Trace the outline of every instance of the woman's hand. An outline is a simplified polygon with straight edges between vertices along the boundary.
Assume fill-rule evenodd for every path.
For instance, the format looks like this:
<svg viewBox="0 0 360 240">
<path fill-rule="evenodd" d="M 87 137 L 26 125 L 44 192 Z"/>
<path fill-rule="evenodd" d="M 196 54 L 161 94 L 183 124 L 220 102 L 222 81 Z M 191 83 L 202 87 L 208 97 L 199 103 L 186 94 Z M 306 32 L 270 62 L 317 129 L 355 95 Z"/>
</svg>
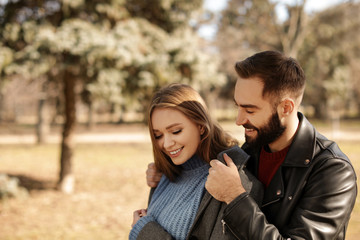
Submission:
<svg viewBox="0 0 360 240">
<path fill-rule="evenodd" d="M 134 211 L 133 216 L 133 222 L 131 226 L 132 228 L 140 218 L 146 216 L 147 214 L 147 210 L 145 209 L 141 209 Z"/>
</svg>

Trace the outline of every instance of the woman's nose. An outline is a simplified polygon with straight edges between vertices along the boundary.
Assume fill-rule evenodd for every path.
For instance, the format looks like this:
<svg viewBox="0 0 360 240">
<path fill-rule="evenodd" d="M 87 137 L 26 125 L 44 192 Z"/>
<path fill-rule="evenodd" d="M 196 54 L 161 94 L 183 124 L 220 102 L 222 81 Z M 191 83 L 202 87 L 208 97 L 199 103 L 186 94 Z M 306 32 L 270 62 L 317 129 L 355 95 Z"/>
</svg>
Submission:
<svg viewBox="0 0 360 240">
<path fill-rule="evenodd" d="M 172 146 L 174 145 L 174 141 L 172 137 L 170 136 L 166 136 L 168 135 L 164 136 L 164 142 L 163 144 L 165 149 L 167 149 Z"/>
</svg>

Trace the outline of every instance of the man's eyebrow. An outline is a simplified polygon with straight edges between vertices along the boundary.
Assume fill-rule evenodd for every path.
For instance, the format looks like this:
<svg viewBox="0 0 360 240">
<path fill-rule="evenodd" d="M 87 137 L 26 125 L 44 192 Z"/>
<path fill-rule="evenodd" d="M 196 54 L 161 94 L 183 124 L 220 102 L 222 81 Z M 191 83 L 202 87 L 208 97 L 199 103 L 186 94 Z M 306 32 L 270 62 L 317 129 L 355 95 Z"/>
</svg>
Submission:
<svg viewBox="0 0 360 240">
<path fill-rule="evenodd" d="M 233 99 L 236 106 L 244 108 L 250 108 L 259 109 L 259 107 L 255 105 L 251 104 L 238 104 L 235 99 Z"/>
</svg>

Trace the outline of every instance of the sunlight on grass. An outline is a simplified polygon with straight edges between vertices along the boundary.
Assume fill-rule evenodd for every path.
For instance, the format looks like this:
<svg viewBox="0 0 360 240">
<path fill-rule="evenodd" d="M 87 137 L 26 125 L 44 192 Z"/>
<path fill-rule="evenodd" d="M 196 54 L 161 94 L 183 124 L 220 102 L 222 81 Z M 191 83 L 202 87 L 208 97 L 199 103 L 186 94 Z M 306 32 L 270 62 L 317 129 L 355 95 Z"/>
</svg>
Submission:
<svg viewBox="0 0 360 240">
<path fill-rule="evenodd" d="M 149 189 L 146 185 L 145 172 L 147 165 L 152 159 L 152 153 L 150 144 L 96 144 L 84 145 L 78 144 L 74 158 L 74 171 L 76 178 L 76 192 L 71 195 L 65 195 L 51 189 L 43 190 L 32 190 L 31 197 L 24 199 L 11 199 L 1 203 L 0 208 L 0 224 L 1 239 L 118 239 L 127 239 L 132 219 L 132 212 L 137 209 L 146 207 Z M 57 145 L 32 146 L 28 145 L 9 145 L 0 147 L 1 159 L 0 172 L 10 173 L 14 175 L 22 175 L 39 180 L 56 182 L 58 173 L 59 150 Z"/>
</svg>

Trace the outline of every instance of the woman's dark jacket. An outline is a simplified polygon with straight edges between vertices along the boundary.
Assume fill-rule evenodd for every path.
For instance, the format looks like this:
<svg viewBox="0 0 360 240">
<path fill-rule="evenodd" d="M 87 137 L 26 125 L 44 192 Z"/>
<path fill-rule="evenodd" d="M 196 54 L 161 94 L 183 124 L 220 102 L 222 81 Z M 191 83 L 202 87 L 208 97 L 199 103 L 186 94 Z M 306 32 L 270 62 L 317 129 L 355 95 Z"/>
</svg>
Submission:
<svg viewBox="0 0 360 240">
<path fill-rule="evenodd" d="M 303 115 L 298 113 L 300 124 L 296 134 L 285 159 L 265 191 L 261 207 L 246 194 L 240 196 L 225 209 L 224 218 L 226 230 L 230 231 L 240 239 L 317 239 L 345 239 L 346 230 L 357 195 L 356 177 L 355 172 L 347 156 L 339 149 L 338 145 L 319 134 Z M 256 177 L 259 161 L 259 153 L 248 161 L 247 167 Z M 243 150 L 248 151 L 247 146 L 243 145 Z"/>
<path fill-rule="evenodd" d="M 227 203 L 220 202 L 213 198 L 206 190 L 202 199 L 193 224 L 188 234 L 187 239 L 219 240 L 226 239 L 238 239 L 230 233 L 224 234 L 225 226 L 222 221 L 224 209 L 227 207 Z M 244 166 L 250 157 L 240 147 L 234 147 L 219 154 L 217 158 L 224 163 L 223 154 L 226 153 L 238 167 L 242 183 L 247 192 L 245 195 L 251 198 L 254 204 L 261 204 L 263 196 L 263 186 Z M 155 239 L 168 240 L 173 239 L 171 235 L 164 230 L 157 222 L 148 222 L 140 232 L 137 238 L 139 240 L 150 240 Z"/>
</svg>

